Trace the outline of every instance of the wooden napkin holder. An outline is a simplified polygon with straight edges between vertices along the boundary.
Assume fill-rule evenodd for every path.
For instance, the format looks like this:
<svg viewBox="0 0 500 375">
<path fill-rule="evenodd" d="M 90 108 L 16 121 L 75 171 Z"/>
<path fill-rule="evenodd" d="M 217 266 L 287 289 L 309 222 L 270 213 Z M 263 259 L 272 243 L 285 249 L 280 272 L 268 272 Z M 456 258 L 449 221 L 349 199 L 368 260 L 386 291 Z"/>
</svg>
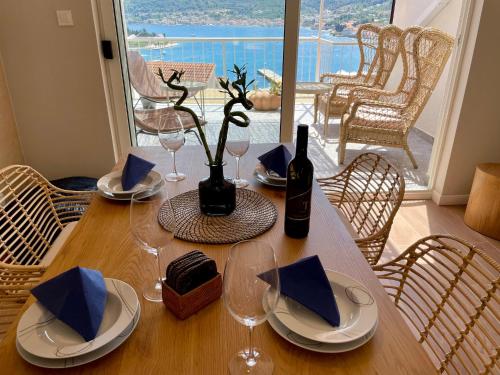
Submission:
<svg viewBox="0 0 500 375">
<path fill-rule="evenodd" d="M 217 275 L 203 284 L 187 293 L 186 294 L 180 295 L 163 281 L 162 284 L 162 298 L 165 306 L 179 319 L 183 320 L 195 313 L 219 298 L 222 294 L 222 278 L 220 273 L 217 273 Z"/>
</svg>

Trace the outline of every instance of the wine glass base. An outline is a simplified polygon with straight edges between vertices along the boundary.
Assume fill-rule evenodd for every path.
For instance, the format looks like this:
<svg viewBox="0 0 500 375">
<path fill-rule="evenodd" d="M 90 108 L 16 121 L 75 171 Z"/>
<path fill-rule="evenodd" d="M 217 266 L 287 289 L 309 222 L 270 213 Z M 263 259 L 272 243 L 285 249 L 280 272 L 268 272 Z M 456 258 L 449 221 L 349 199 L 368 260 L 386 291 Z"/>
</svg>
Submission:
<svg viewBox="0 0 500 375">
<path fill-rule="evenodd" d="M 155 284 L 144 287 L 143 292 L 143 297 L 147 300 L 151 302 L 161 302 L 163 301 L 162 296 L 162 287 L 160 282 L 156 282 Z"/>
<path fill-rule="evenodd" d="M 167 174 L 164 178 L 168 181 L 174 182 L 184 180 L 186 177 L 186 175 L 182 173 L 175 173 L 174 172 Z"/>
<path fill-rule="evenodd" d="M 239 352 L 231 358 L 229 364 L 229 368 L 230 374 L 234 375 L 239 374 L 246 374 L 263 375 L 272 374 L 274 369 L 274 364 L 270 356 L 263 353 L 258 349 L 254 347 L 254 361 L 248 358 L 249 349 L 245 347 L 245 349 Z"/>
<path fill-rule="evenodd" d="M 247 180 L 243 179 L 234 179 L 231 181 L 235 184 L 236 188 L 244 188 L 248 186 L 249 184 L 249 182 Z"/>
</svg>

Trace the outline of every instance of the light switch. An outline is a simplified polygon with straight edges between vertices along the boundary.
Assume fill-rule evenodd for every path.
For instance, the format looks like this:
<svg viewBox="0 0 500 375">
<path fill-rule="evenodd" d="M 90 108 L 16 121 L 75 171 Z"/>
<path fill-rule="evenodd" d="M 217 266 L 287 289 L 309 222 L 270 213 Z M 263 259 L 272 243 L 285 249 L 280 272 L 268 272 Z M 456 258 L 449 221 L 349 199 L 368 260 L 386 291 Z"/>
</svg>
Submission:
<svg viewBox="0 0 500 375">
<path fill-rule="evenodd" d="M 57 19 L 59 27 L 60 26 L 74 26 L 74 24 L 71 10 L 56 10 Z"/>
</svg>

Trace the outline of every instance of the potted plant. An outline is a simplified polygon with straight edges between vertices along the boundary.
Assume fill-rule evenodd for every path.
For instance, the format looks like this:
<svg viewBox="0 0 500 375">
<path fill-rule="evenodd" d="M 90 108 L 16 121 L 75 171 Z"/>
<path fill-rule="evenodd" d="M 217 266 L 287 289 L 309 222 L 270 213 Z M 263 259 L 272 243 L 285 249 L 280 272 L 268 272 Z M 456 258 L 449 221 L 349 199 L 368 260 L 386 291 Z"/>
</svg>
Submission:
<svg viewBox="0 0 500 375">
<path fill-rule="evenodd" d="M 266 111 L 277 110 L 281 105 L 281 82 L 272 81 L 269 90 L 254 90 L 247 96 L 252 101 L 254 105 L 254 109 L 261 111 Z"/>
<path fill-rule="evenodd" d="M 224 107 L 224 116 L 219 135 L 215 156 L 213 157 L 208 145 L 204 131 L 200 124 L 198 117 L 193 110 L 182 105 L 188 94 L 188 89 L 178 84 L 184 72 L 174 70 L 172 75 L 166 80 L 160 67 L 157 74 L 170 89 L 182 91 L 182 95 L 174 106 L 175 110 L 187 112 L 192 116 L 198 130 L 201 142 L 204 147 L 207 158 L 207 164 L 210 169 L 210 175 L 198 183 L 200 209 L 202 213 L 212 216 L 218 216 L 229 215 L 236 207 L 236 187 L 229 179 L 225 179 L 223 173 L 223 155 L 227 138 L 228 130 L 230 124 L 241 127 L 248 127 L 251 121 L 246 114 L 241 111 L 232 111 L 233 105 L 240 104 L 247 110 L 252 109 L 253 103 L 247 98 L 248 88 L 253 82 L 246 83 L 246 67 L 239 68 L 235 64 L 232 72 L 237 77 L 233 82 L 223 78 L 219 78 L 219 83 L 223 90 L 231 98 Z"/>
</svg>

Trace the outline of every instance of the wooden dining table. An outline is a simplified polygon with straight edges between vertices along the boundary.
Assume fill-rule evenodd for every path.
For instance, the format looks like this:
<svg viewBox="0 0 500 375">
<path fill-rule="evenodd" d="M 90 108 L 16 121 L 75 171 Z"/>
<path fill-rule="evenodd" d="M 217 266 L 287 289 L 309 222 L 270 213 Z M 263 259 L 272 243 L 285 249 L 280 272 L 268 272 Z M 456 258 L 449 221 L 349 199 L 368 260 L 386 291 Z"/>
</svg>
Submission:
<svg viewBox="0 0 500 375">
<path fill-rule="evenodd" d="M 141 295 L 144 276 L 141 272 L 141 251 L 131 235 L 129 220 L 129 203 L 109 200 L 96 194 L 90 206 L 45 274 L 44 281 L 77 265 L 100 270 L 104 277 L 120 279 L 133 286 L 139 295 L 142 311 L 139 323 L 129 339 L 111 353 L 93 362 L 77 367 L 59 370 L 57 373 L 94 374 L 227 374 L 229 358 L 247 345 L 247 328 L 237 322 L 226 309 L 221 298 L 185 320 L 178 320 L 163 304 L 146 301 Z M 249 189 L 262 193 L 274 203 L 278 211 L 278 219 L 272 228 L 257 238 L 272 244 L 280 265 L 285 265 L 307 256 L 317 254 L 325 268 L 347 274 L 364 284 L 375 298 L 378 308 L 378 327 L 373 338 L 363 346 L 349 352 L 338 354 L 326 354 L 309 351 L 296 346 L 283 339 L 266 323 L 256 327 L 254 334 L 254 343 L 272 357 L 275 365 L 274 374 L 428 374 L 436 371 L 431 361 L 415 338 L 379 282 L 336 213 L 316 183 L 313 188 L 310 233 L 305 239 L 291 239 L 284 234 L 284 191 L 259 184 L 253 176 L 258 156 L 276 146 L 271 144 L 252 145 L 240 162 L 242 177 L 250 181 Z M 209 173 L 204 161 L 205 154 L 200 146 L 185 146 L 177 152 L 177 169 L 187 174 L 185 181 L 166 183 L 171 196 L 197 188 L 198 181 Z M 54 370 L 38 368 L 24 361 L 17 352 L 15 342 L 18 317 L 0 345 L 0 374 L 54 373 Z M 194 249 L 200 249 L 216 261 L 219 271 L 223 271 L 230 245 L 205 245 L 176 240 L 163 253 L 172 258 Z M 171 157 L 160 147 L 131 148 L 132 153 L 156 163 L 155 170 L 163 174 L 171 170 Z M 233 176 L 235 165 L 233 158 L 226 154 L 225 176 Z M 20 315 L 36 300 L 30 296 Z M 122 159 L 115 167 L 117 171 L 124 166 Z"/>
</svg>

